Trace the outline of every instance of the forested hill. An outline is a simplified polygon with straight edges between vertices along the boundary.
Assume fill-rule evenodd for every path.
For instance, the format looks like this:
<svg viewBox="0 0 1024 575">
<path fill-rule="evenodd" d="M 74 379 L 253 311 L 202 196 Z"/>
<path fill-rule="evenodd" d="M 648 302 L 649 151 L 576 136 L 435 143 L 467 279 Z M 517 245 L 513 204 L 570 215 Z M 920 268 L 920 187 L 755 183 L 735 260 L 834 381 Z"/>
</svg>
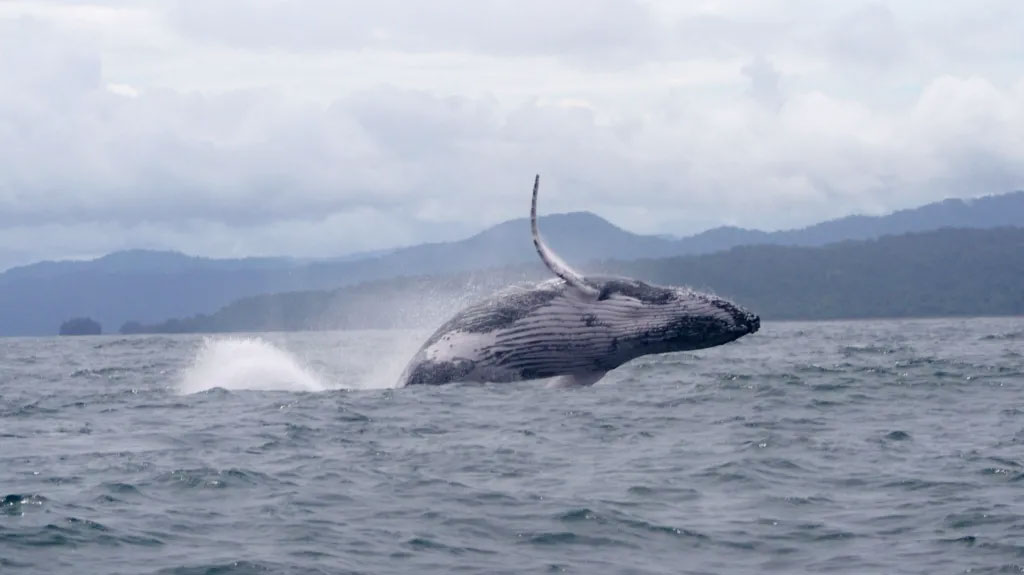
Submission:
<svg viewBox="0 0 1024 575">
<path fill-rule="evenodd" d="M 685 285 L 710 290 L 730 298 L 760 314 L 765 320 L 998 315 L 1024 315 L 1024 228 L 1003 228 L 987 230 L 952 229 L 833 244 L 824 247 L 748 246 L 708 255 L 625 261 L 606 261 L 591 265 L 586 272 L 631 276 L 662 284 Z M 127 331 L 158 332 L 206 332 L 411 327 L 432 327 L 467 303 L 514 281 L 542 279 L 550 275 L 539 265 L 525 265 L 444 277 L 419 277 L 371 282 L 330 291 L 293 292 L 241 299 L 214 313 L 147 326 L 131 325 Z"/>
<path fill-rule="evenodd" d="M 91 317 L 106 326 L 119 326 L 129 319 L 149 323 L 199 313 L 211 313 L 239 298 L 286 291 L 323 290 L 404 275 L 440 275 L 532 263 L 536 260 L 527 220 L 521 218 L 496 225 L 464 240 L 413 246 L 382 253 L 355 254 L 341 258 L 314 261 L 286 258 L 207 259 L 170 252 L 136 251 L 119 252 L 90 261 L 42 262 L 0 272 L 0 336 L 54 334 L 61 322 L 73 317 Z M 675 239 L 630 233 L 593 214 L 582 212 L 544 216 L 540 224 L 547 240 L 566 259 L 579 265 L 601 257 L 628 260 L 647 257 L 658 258 L 715 252 L 739 245 L 767 244 L 816 246 L 843 240 L 952 227 L 989 228 L 1007 225 L 1024 226 L 1024 191 L 969 200 L 949 200 L 880 216 L 852 216 L 796 230 L 769 232 L 721 227 L 690 237 Z"/>
</svg>

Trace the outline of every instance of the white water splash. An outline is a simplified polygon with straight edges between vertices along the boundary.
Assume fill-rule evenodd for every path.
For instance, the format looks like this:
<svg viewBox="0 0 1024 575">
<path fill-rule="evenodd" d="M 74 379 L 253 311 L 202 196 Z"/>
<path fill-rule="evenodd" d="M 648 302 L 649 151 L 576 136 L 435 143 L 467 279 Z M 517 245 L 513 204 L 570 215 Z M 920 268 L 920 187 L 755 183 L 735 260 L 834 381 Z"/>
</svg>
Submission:
<svg viewBox="0 0 1024 575">
<path fill-rule="evenodd" d="M 320 377 L 305 366 L 294 355 L 260 338 L 226 338 L 220 339 L 206 338 L 192 365 L 184 371 L 178 390 L 184 394 L 196 393 L 217 387 L 229 390 L 269 390 L 318 392 L 327 389 Z"/>
</svg>

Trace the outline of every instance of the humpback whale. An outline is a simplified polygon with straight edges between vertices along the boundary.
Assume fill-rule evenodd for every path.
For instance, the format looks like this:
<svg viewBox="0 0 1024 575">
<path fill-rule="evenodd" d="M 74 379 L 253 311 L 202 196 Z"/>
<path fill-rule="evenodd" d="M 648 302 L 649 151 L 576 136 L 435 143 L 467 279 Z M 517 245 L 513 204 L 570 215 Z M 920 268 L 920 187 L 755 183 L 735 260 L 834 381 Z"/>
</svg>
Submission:
<svg viewBox="0 0 1024 575">
<path fill-rule="evenodd" d="M 398 385 L 437 385 L 455 382 L 509 382 L 556 377 L 562 385 L 590 385 L 601 379 L 608 371 L 643 355 L 702 349 L 722 345 L 759 330 L 760 317 L 723 298 L 682 287 L 652 285 L 632 278 L 585 276 L 565 263 L 543 240 L 537 223 L 537 199 L 540 175 L 535 176 L 531 206 L 531 230 L 533 242 L 539 257 L 556 277 L 531 286 L 511 286 L 455 314 L 427 339 L 404 370 Z"/>
</svg>

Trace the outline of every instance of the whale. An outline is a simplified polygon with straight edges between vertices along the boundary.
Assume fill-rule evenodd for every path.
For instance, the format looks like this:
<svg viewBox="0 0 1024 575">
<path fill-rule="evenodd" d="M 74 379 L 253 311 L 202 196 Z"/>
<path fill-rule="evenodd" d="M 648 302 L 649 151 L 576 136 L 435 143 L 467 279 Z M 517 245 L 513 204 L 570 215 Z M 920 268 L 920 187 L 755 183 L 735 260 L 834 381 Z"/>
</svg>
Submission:
<svg viewBox="0 0 1024 575">
<path fill-rule="evenodd" d="M 554 277 L 531 285 L 514 284 L 457 312 L 426 339 L 400 376 L 399 387 L 456 383 L 503 383 L 552 378 L 556 386 L 587 386 L 598 382 L 606 373 L 641 356 L 704 349 L 726 344 L 760 330 L 759 316 L 726 299 L 685 287 L 657 285 L 626 277 L 584 275 L 567 264 L 544 241 L 536 218 L 540 174 L 534 178 L 530 217 L 532 239 L 537 254 Z"/>
</svg>

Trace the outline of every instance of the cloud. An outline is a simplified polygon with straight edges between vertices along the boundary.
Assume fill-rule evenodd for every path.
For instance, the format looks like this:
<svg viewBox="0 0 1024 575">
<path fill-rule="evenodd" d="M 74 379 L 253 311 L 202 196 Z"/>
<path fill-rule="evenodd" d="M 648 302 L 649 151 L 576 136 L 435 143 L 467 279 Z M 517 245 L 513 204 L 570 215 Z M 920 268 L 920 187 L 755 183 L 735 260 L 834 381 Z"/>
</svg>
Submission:
<svg viewBox="0 0 1024 575">
<path fill-rule="evenodd" d="M 375 48 L 389 50 L 447 52 L 471 51 L 497 55 L 555 56 L 585 59 L 615 60 L 642 57 L 642 52 L 657 48 L 653 44 L 659 24 L 645 3 L 634 0 L 562 0 L 555 2 L 540 0 L 437 0 L 430 2 L 409 2 L 402 0 L 380 0 L 371 3 L 352 0 L 229 0 L 217 2 L 197 2 L 180 0 L 170 10 L 171 21 L 185 34 L 205 41 L 254 49 L 315 50 Z"/>
<path fill-rule="evenodd" d="M 762 56 L 758 56 L 751 62 L 742 68 L 742 73 L 750 80 L 750 88 L 749 93 L 753 99 L 773 110 L 778 110 L 782 103 L 783 99 L 780 86 L 780 73 L 771 62 Z"/>
<path fill-rule="evenodd" d="M 832 56 L 837 59 L 860 65 L 879 67 L 887 67 L 903 59 L 908 48 L 906 35 L 901 29 L 892 11 L 881 3 L 869 3 L 858 7 L 846 13 L 833 22 L 826 41 Z"/>
<path fill-rule="evenodd" d="M 274 254 L 325 255 L 455 237 L 524 213 L 533 173 L 544 174 L 542 212 L 589 209 L 636 232 L 684 234 L 726 223 L 768 229 L 798 226 L 853 212 L 882 212 L 951 196 L 972 196 L 1024 188 L 1024 76 L 1004 63 L 1024 61 L 1024 54 L 993 59 L 994 47 L 950 48 L 935 36 L 953 17 L 910 3 L 887 5 L 776 0 L 765 6 L 723 1 L 696 10 L 677 3 L 607 1 L 602 7 L 568 0 L 553 13 L 542 3 L 465 3 L 450 0 L 401 10 L 363 3 L 292 2 L 172 4 L 162 11 L 126 1 L 105 7 L 52 4 L 0 4 L 0 230 L 0 265 L 42 257 L 90 255 L 125 247 L 171 248 L 212 255 Z M 980 17 L 963 24 L 966 36 L 990 21 Z M 129 21 L 148 33 L 120 32 Z M 940 55 L 950 53 L 951 70 L 942 70 Z M 978 63 L 967 71 L 958 62 Z"/>
</svg>

